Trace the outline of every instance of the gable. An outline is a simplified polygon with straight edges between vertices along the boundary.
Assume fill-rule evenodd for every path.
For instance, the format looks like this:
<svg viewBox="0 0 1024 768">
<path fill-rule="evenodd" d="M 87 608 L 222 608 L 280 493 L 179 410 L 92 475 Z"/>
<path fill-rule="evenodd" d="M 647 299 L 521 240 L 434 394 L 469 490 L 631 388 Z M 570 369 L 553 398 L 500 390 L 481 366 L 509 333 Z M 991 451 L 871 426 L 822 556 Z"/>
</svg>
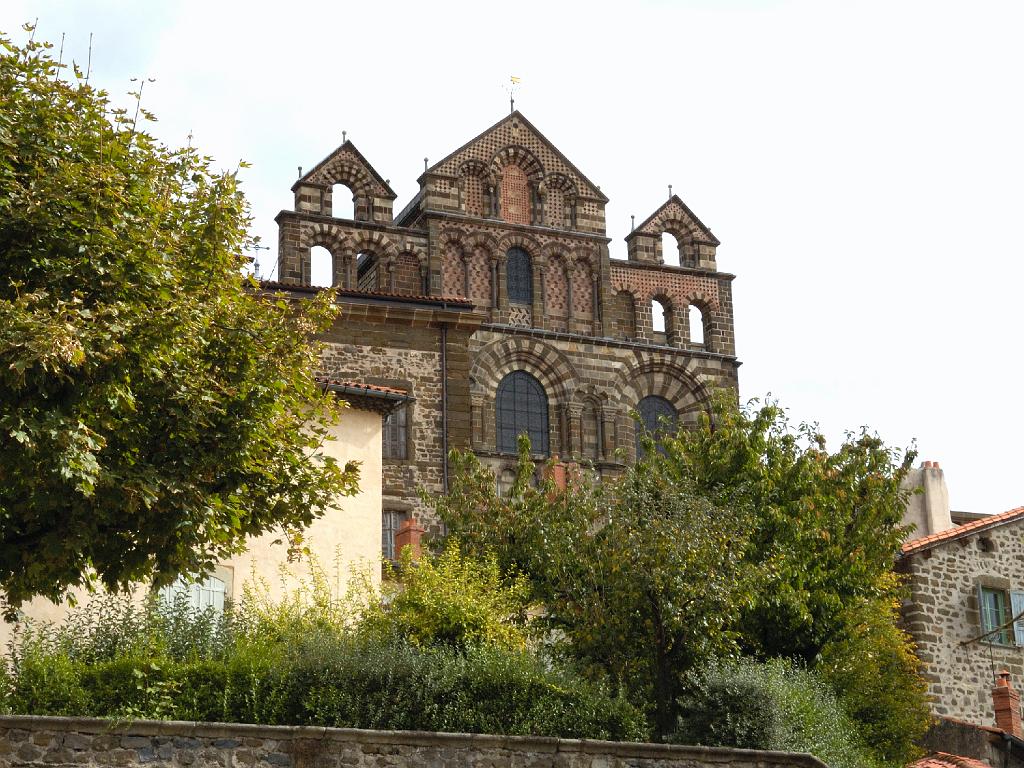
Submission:
<svg viewBox="0 0 1024 768">
<path fill-rule="evenodd" d="M 720 241 L 715 236 L 683 202 L 677 195 L 673 195 L 669 199 L 626 237 L 627 241 L 639 234 L 643 235 L 658 236 L 665 232 L 672 233 L 678 240 L 691 239 L 695 242 L 706 243 L 716 246 L 720 245 Z"/>
<path fill-rule="evenodd" d="M 506 164 L 517 164 L 534 182 L 556 186 L 560 189 L 574 190 L 578 196 L 607 202 L 608 198 L 519 112 L 515 111 L 428 169 L 425 175 L 456 177 L 462 174 L 484 175 L 498 171 Z"/>
<path fill-rule="evenodd" d="M 361 195 L 394 200 L 397 196 L 386 181 L 367 161 L 350 140 L 346 140 L 343 144 L 332 152 L 293 185 L 293 189 L 304 184 L 327 186 L 340 183 L 347 185 L 356 197 Z"/>
</svg>

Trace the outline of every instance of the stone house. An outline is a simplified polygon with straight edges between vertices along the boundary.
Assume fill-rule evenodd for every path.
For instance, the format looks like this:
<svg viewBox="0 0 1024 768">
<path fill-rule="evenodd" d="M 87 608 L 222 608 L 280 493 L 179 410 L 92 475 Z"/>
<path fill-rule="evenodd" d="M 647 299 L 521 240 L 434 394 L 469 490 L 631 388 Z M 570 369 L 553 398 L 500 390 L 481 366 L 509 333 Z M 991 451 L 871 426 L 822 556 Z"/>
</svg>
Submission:
<svg viewBox="0 0 1024 768">
<path fill-rule="evenodd" d="M 895 569 L 906 577 L 910 593 L 902 610 L 904 625 L 915 640 L 933 710 L 941 719 L 929 737 L 932 746 L 944 744 L 955 754 L 970 754 L 962 744 L 975 744 L 974 753 L 990 741 L 982 732 L 995 731 L 1012 739 L 1017 760 L 1021 755 L 1020 700 L 1010 681 L 1024 678 L 1024 507 L 991 516 L 950 511 L 944 475 L 938 463 L 928 461 L 910 473 L 907 486 L 921 489 L 911 498 L 903 521 L 916 527 L 911 539 L 903 543 Z"/>
<path fill-rule="evenodd" d="M 336 288 L 341 316 L 324 339 L 323 375 L 403 389 L 412 399 L 387 419 L 383 448 L 383 538 L 411 518 L 436 531 L 440 525 L 421 502 L 419 491 L 440 492 L 447 488 L 449 449 L 470 449 L 494 470 L 500 488 L 511 482 L 518 433 L 526 433 L 538 458 L 558 457 L 585 464 L 600 476 L 614 476 L 636 457 L 638 425 L 655 430 L 662 421 L 693 423 L 716 387 L 738 387 L 730 274 L 718 270 L 715 254 L 720 241 L 675 194 L 626 236 L 628 259 L 610 259 L 603 192 L 517 110 L 423 171 L 416 196 L 396 214 L 394 191 L 349 139 L 294 183 L 294 209 L 280 212 L 277 280 L 263 283 L 265 290 L 300 300 L 330 284 Z"/>
</svg>

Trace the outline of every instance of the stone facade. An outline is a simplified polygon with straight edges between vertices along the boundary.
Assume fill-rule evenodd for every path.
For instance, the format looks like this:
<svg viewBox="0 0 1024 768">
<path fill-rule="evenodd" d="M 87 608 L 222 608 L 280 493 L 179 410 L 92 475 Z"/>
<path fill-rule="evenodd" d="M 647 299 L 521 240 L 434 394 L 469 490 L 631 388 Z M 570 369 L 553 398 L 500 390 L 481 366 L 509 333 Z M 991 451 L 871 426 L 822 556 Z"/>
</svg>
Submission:
<svg viewBox="0 0 1024 768">
<path fill-rule="evenodd" d="M 996 725 L 996 719 L 991 692 L 998 672 L 1008 670 L 1013 680 L 1024 681 L 1024 645 L 1010 627 L 999 642 L 991 642 L 992 638 L 980 638 L 984 633 L 979 606 L 980 588 L 1002 592 L 1009 607 L 1013 591 L 1024 590 L 1024 513 L 1023 509 L 981 520 L 908 542 L 897 564 L 897 570 L 906 575 L 911 593 L 903 611 L 905 627 L 916 641 L 934 713 L 982 725 Z"/>
<path fill-rule="evenodd" d="M 810 754 L 545 738 L 412 732 L 389 732 L 309 727 L 280 727 L 138 720 L 124 725 L 98 719 L 0 716 L 0 768 L 59 766 L 66 768 L 91 768 L 98 765 L 131 766 L 147 765 L 159 768 L 404 768 L 411 766 L 458 768 L 489 766 L 496 768 L 742 768 L 826 768 Z"/>
<path fill-rule="evenodd" d="M 299 298 L 310 291 L 314 247 L 327 250 L 343 316 L 325 339 L 324 374 L 404 389 L 415 399 L 409 409 L 407 450 L 384 450 L 384 507 L 415 517 L 437 530 L 418 497 L 420 489 L 438 493 L 446 489 L 446 449 L 471 448 L 502 477 L 515 460 L 497 441 L 497 392 L 505 375 L 527 372 L 544 389 L 547 455 L 589 464 L 601 475 L 616 475 L 635 458 L 635 423 L 631 415 L 644 397 L 664 398 L 679 421 L 694 422 L 715 387 L 737 388 L 737 369 L 730 274 L 718 272 L 714 253 L 719 241 L 676 195 L 671 198 L 627 237 L 629 260 L 611 260 L 605 228 L 606 196 L 521 114 L 515 111 L 422 173 L 419 193 L 395 216 L 391 188 L 348 140 L 295 184 L 295 209 L 279 213 L 278 281 L 265 287 Z M 661 237 L 666 231 L 677 239 L 680 266 L 664 264 Z M 352 219 L 334 216 L 338 195 L 351 193 L 354 203 Z M 655 300 L 664 308 L 665 329 L 656 328 L 652 307 Z M 693 321 L 702 333 L 689 333 Z"/>
</svg>

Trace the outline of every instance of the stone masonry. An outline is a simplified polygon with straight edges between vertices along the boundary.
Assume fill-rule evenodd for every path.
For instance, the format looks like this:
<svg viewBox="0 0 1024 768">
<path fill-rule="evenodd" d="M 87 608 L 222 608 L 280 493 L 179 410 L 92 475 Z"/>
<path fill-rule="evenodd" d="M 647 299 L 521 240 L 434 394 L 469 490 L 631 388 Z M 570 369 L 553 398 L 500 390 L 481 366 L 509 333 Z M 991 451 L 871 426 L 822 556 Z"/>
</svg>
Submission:
<svg viewBox="0 0 1024 768">
<path fill-rule="evenodd" d="M 328 377 L 401 388 L 414 398 L 408 412 L 408 449 L 404 458 L 384 457 L 384 507 L 415 516 L 429 528 L 438 529 L 419 499 L 419 491 L 440 492 L 446 488 L 446 448 L 473 449 L 502 479 L 515 460 L 497 446 L 496 394 L 504 376 L 523 370 L 541 384 L 546 401 L 548 455 L 589 465 L 600 475 L 614 476 L 635 459 L 636 408 L 644 397 L 664 398 L 682 423 L 693 423 L 716 387 L 738 387 L 730 273 L 718 272 L 714 253 L 719 241 L 676 195 L 671 197 L 627 237 L 629 260 L 610 259 L 605 227 L 606 196 L 520 113 L 515 111 L 422 173 L 417 195 L 396 215 L 390 185 L 348 140 L 294 184 L 295 208 L 279 213 L 278 281 L 264 288 L 300 299 L 312 293 L 313 258 L 325 258 L 343 313 L 324 341 L 323 372 Z M 509 253 L 527 254 L 528 272 L 512 286 Z M 661 242 L 664 232 L 676 238 L 680 266 L 667 265 Z M 353 198 L 352 219 L 334 216 L 341 195 Z M 654 328 L 654 302 L 664 310 L 665 330 Z M 690 322 L 700 322 L 702 334 L 691 339 Z"/>
<path fill-rule="evenodd" d="M 934 713 L 981 725 L 993 726 L 996 722 L 991 692 L 999 672 L 1005 669 L 1018 685 L 1024 680 L 1024 648 L 1010 635 L 1010 642 L 1004 644 L 976 639 L 983 633 L 979 607 L 979 587 L 1005 591 L 1024 590 L 1024 513 L 1023 509 L 973 524 L 935 534 L 907 543 L 896 569 L 907 576 L 910 594 L 903 611 L 904 625 L 916 641 Z"/>
<path fill-rule="evenodd" d="M 504 768 L 826 768 L 810 754 L 546 738 L 414 732 L 388 732 L 345 729 L 151 721 L 118 724 L 102 719 L 11 716 L 0 717 L 0 768 L 124 766 L 153 766 L 157 768 L 350 768 L 469 768 L 479 766 Z"/>
</svg>

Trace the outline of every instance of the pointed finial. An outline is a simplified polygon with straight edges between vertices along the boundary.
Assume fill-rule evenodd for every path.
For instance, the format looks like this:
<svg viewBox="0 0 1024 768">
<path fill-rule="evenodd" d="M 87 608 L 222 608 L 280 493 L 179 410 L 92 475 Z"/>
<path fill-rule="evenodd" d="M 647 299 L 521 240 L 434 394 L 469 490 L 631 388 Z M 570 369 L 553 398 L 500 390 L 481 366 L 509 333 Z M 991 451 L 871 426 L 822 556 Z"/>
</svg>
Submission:
<svg viewBox="0 0 1024 768">
<path fill-rule="evenodd" d="M 672 196 L 672 186 L 670 183 L 668 186 L 668 190 L 669 198 L 673 197 Z"/>
<path fill-rule="evenodd" d="M 631 231 L 635 231 L 635 215 L 631 215 Z"/>
<path fill-rule="evenodd" d="M 303 172 L 302 166 L 298 166 L 298 177 L 301 178 L 302 176 L 302 170 Z"/>
<path fill-rule="evenodd" d="M 347 131 L 343 130 L 343 143 L 347 142 Z"/>
</svg>

